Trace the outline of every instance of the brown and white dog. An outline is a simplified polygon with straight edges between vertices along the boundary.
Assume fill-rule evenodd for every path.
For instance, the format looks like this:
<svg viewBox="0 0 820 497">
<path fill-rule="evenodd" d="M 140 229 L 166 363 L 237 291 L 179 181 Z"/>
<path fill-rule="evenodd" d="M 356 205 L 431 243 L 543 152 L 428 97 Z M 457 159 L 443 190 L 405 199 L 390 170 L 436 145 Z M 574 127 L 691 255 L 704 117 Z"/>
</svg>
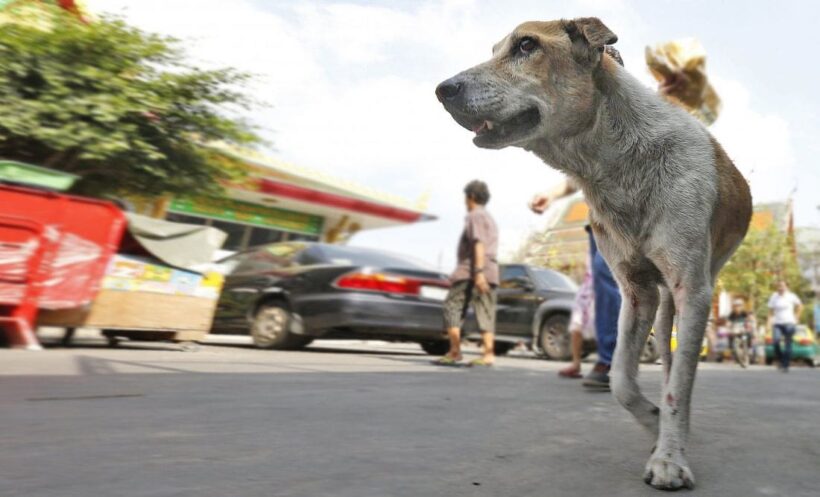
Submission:
<svg viewBox="0 0 820 497">
<path fill-rule="evenodd" d="M 613 395 L 657 440 L 644 474 L 646 482 L 660 489 L 692 488 L 695 480 L 683 455 L 689 431 L 691 392 L 717 274 L 744 238 L 751 216 L 752 205 L 748 185 L 719 144 L 699 122 L 640 83 L 603 51 L 618 38 L 598 18 L 579 19 L 523 23 L 493 47 L 493 58 L 439 84 L 435 94 L 458 124 L 476 133 L 473 142 L 483 148 L 521 147 L 534 153 L 546 163 L 566 173 L 582 188 L 591 210 L 591 222 L 598 245 L 618 281 L 623 298 L 618 325 L 618 339 L 611 372 Z M 642 394 L 636 381 L 640 352 L 653 323 L 663 358 L 665 377 L 660 409 Z M 677 319 L 678 345 L 673 362 L 669 346 L 673 319 Z"/>
</svg>

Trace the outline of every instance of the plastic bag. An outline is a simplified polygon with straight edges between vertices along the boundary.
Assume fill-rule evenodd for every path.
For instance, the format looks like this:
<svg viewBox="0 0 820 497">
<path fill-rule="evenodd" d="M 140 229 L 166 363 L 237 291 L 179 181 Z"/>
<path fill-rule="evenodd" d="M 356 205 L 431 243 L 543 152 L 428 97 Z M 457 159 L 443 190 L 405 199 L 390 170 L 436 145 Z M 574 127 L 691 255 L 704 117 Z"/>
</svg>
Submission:
<svg viewBox="0 0 820 497">
<path fill-rule="evenodd" d="M 682 107 L 707 125 L 712 124 L 718 117 L 721 107 L 720 98 L 709 82 L 705 70 L 706 53 L 700 42 L 695 39 L 684 39 L 658 44 L 653 47 L 646 47 L 645 54 L 647 64 L 652 75 L 659 82 L 661 94 Z"/>
</svg>

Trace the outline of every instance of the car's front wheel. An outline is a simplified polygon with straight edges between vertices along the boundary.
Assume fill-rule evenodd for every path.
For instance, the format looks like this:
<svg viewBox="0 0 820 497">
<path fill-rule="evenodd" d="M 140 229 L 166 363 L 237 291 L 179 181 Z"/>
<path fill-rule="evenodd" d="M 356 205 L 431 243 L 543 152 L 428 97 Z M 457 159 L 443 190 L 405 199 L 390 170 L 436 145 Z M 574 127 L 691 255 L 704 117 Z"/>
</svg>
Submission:
<svg viewBox="0 0 820 497">
<path fill-rule="evenodd" d="M 261 305 L 257 311 L 251 326 L 251 335 L 254 345 L 259 348 L 286 350 L 290 350 L 302 348 L 309 344 L 312 339 L 294 334 L 290 331 L 291 314 L 281 302 L 269 302 Z"/>
<path fill-rule="evenodd" d="M 554 360 L 567 360 L 571 359 L 571 352 L 569 328 L 569 316 L 562 314 L 553 314 L 547 318 L 542 322 L 539 336 L 539 344 L 544 357 Z"/>
</svg>

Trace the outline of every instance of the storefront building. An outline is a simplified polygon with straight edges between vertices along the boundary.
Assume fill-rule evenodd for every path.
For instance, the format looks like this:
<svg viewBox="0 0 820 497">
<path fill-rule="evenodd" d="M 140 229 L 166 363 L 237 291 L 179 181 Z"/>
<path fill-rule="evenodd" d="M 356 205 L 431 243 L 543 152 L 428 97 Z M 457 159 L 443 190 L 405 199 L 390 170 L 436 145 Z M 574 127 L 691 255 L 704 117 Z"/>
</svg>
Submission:
<svg viewBox="0 0 820 497">
<path fill-rule="evenodd" d="M 229 234 L 223 250 L 236 251 L 263 244 L 291 240 L 323 241 L 334 243 L 344 242 L 358 231 L 402 225 L 436 219 L 426 213 L 423 199 L 415 203 L 313 170 L 296 166 L 251 151 L 216 145 L 215 150 L 234 165 L 239 164 L 248 174 L 242 182 L 226 185 L 225 195 L 220 197 L 191 196 L 168 199 L 157 214 L 170 221 L 213 226 Z"/>
</svg>

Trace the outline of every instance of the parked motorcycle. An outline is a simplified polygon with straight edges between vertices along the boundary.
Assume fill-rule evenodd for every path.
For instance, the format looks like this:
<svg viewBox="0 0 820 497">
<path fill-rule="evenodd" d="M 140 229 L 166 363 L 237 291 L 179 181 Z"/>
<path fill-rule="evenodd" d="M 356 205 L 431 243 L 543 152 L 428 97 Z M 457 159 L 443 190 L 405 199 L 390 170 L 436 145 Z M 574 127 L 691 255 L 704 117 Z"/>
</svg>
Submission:
<svg viewBox="0 0 820 497">
<path fill-rule="evenodd" d="M 735 360 L 741 367 L 746 368 L 751 364 L 753 352 L 752 345 L 752 331 L 747 323 L 741 322 L 736 322 L 731 324 L 729 337 L 731 346 L 731 352 Z"/>
</svg>

